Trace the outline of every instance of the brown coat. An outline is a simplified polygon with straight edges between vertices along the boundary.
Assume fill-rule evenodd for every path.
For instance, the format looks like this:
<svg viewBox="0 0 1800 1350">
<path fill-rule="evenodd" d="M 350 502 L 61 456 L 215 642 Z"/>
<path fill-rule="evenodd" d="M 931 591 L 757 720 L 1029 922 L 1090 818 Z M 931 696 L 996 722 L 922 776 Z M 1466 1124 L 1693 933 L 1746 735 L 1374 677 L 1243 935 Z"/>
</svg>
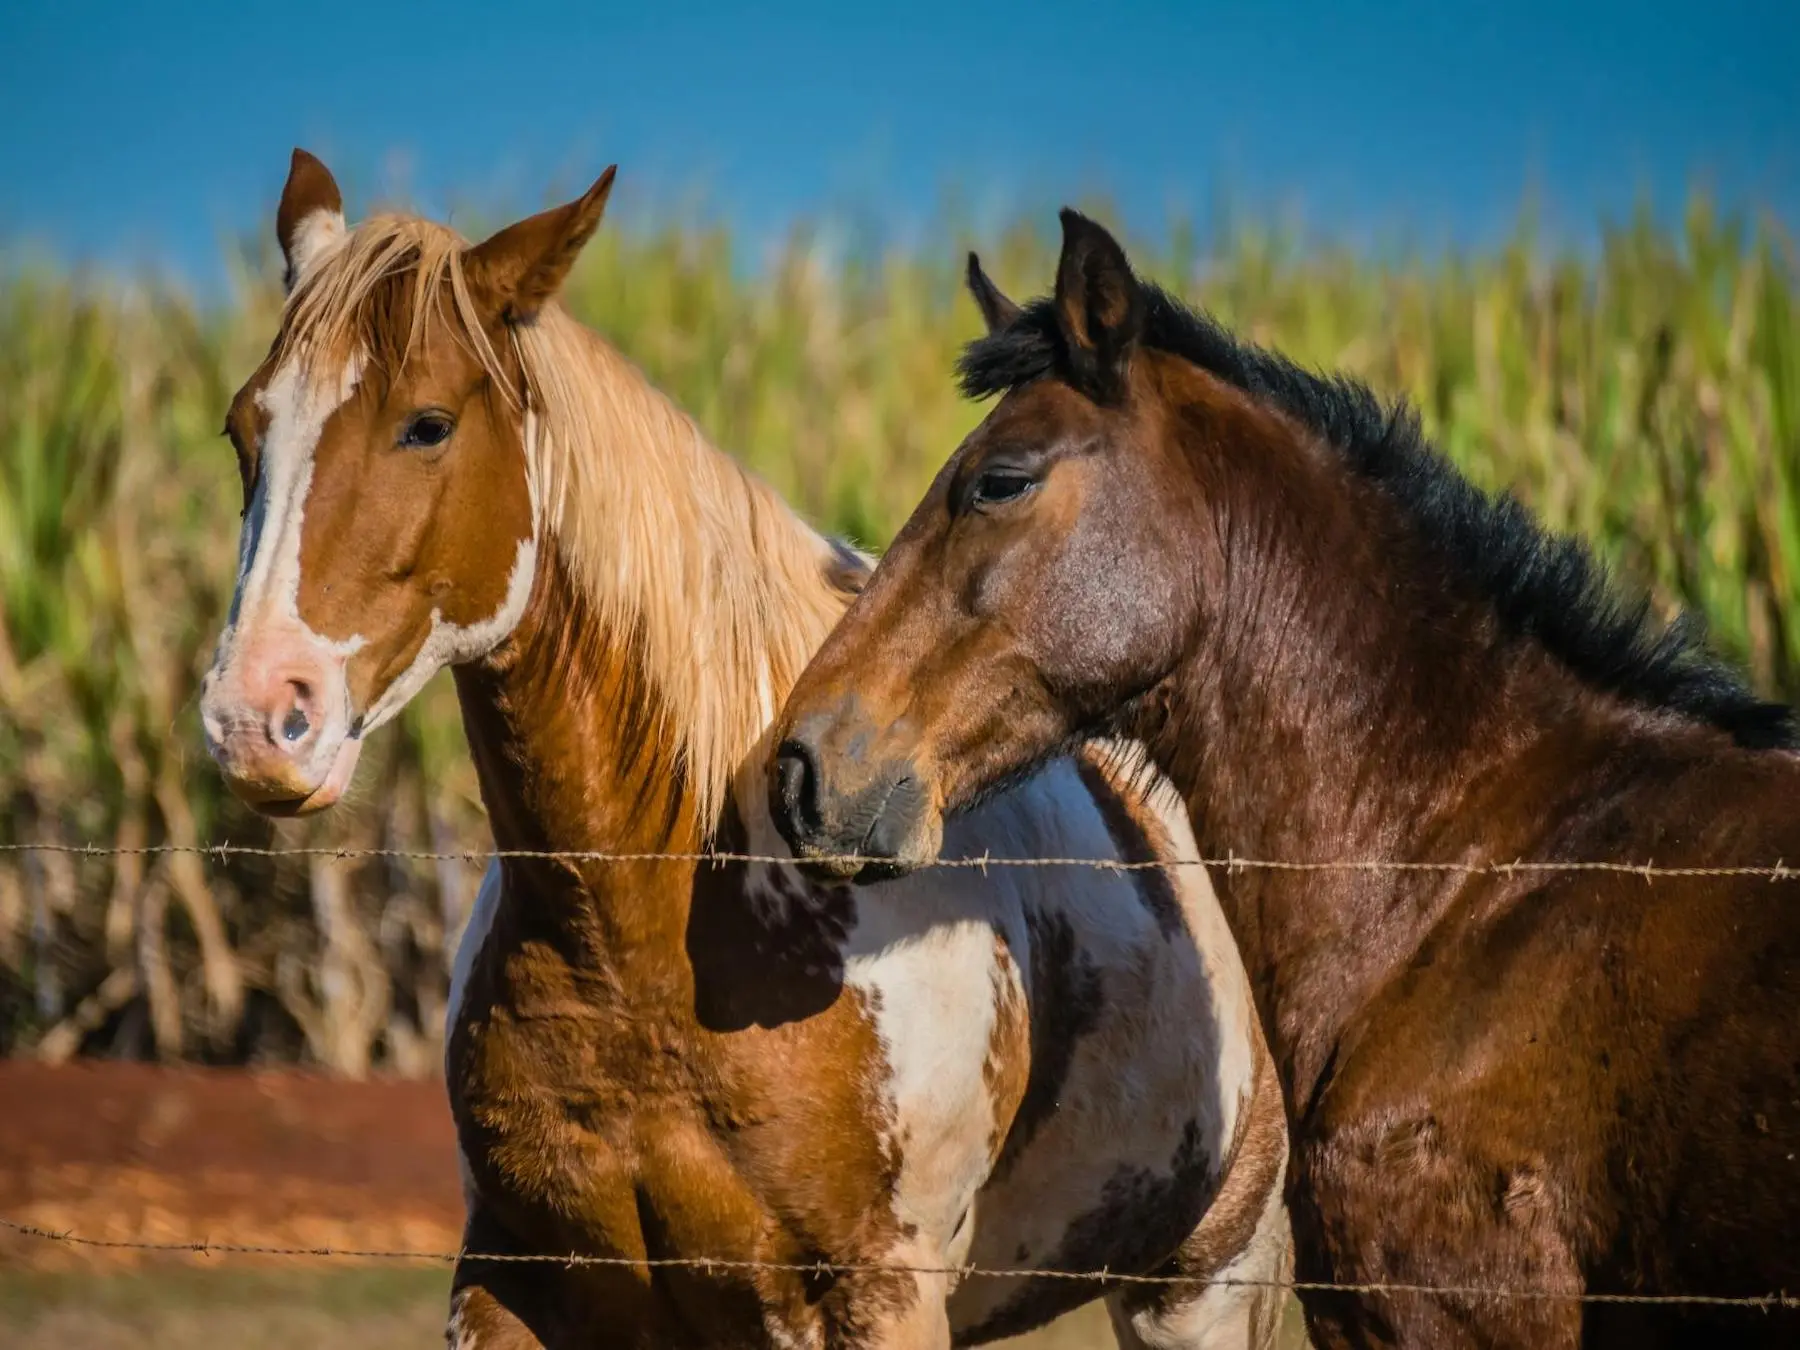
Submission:
<svg viewBox="0 0 1800 1350">
<path fill-rule="evenodd" d="M 845 853 L 851 821 L 890 872 L 932 858 L 946 818 L 1009 777 L 1095 732 L 1136 736 L 1185 797 L 1203 855 L 1288 863 L 1375 862 L 1333 871 L 1250 865 L 1214 874 L 1288 1100 L 1297 1276 L 1307 1281 L 1523 1291 L 1513 1299 L 1455 1292 L 1306 1293 L 1308 1321 L 1322 1346 L 1795 1344 L 1800 1315 L 1757 1309 L 1581 1303 L 1579 1294 L 1759 1296 L 1800 1287 L 1800 894 L 1763 876 L 1649 877 L 1590 870 L 1507 870 L 1504 864 L 1619 861 L 1694 868 L 1800 860 L 1800 756 L 1790 713 L 1758 699 L 1692 639 L 1621 603 L 1581 548 L 1545 536 L 1517 505 L 1483 498 L 1422 442 L 1415 423 L 1358 387 L 1313 376 L 1249 346 L 1135 278 L 1110 235 L 1069 211 L 1055 297 L 1019 310 L 972 266 L 972 285 L 994 331 L 964 358 L 969 387 L 1005 397 L 953 457 L 789 698 L 770 790 L 778 825 L 803 858 Z"/>
</svg>

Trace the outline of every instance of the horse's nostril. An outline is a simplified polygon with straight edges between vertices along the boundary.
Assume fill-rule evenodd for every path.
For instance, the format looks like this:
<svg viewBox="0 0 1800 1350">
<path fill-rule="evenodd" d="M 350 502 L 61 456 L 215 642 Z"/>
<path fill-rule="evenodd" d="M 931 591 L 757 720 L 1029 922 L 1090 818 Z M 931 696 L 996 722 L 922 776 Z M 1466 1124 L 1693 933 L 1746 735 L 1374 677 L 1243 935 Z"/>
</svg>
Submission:
<svg viewBox="0 0 1800 1350">
<path fill-rule="evenodd" d="M 788 821 L 802 830 L 816 830 L 820 823 L 818 796 L 818 776 L 815 758 L 810 748 L 798 740 L 788 739 L 778 748 L 776 773 L 779 796 Z"/>
<path fill-rule="evenodd" d="M 291 743 L 301 740 L 310 729 L 310 723 L 306 713 L 297 705 L 289 710 L 283 720 L 281 729 L 284 739 Z"/>
</svg>

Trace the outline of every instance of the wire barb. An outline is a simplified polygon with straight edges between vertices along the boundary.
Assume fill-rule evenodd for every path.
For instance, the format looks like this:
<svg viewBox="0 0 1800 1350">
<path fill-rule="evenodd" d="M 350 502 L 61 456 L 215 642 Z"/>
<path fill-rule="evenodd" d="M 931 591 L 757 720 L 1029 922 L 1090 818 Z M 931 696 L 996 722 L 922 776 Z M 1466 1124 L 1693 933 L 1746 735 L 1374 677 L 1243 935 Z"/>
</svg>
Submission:
<svg viewBox="0 0 1800 1350">
<path fill-rule="evenodd" d="M 712 1257 L 629 1258 L 575 1253 L 537 1254 L 300 1247 L 214 1242 L 148 1242 L 84 1237 L 0 1217 L 0 1229 L 31 1239 L 86 1248 L 204 1255 L 459 1263 L 542 1263 L 566 1266 L 695 1269 L 708 1272 L 753 1270 L 818 1276 L 884 1273 L 978 1278 L 1083 1281 L 1109 1285 L 1237 1287 L 1306 1292 L 1669 1306 L 1700 1306 L 1768 1311 L 1800 1309 L 1800 1297 L 1781 1291 L 1763 1295 L 1633 1294 L 1487 1286 L 1376 1282 L 1357 1283 L 1077 1271 L 823 1261 L 795 1263 Z M 1800 880 L 1800 868 L 1785 864 L 1657 867 L 1652 863 L 1594 861 L 1420 862 L 1376 859 L 1302 861 L 1245 859 L 1230 852 L 1226 857 L 1135 861 L 1065 857 L 1007 858 L 985 853 L 975 858 L 941 858 L 923 866 L 946 868 L 1043 867 L 1086 867 L 1117 872 L 1202 866 L 1234 874 L 1253 869 L 1296 872 L 1437 873 L 1468 876 L 1573 873 L 1636 874 L 1648 883 L 1658 878 L 1766 877 L 1771 883 Z M 135 846 L 41 842 L 0 843 L 0 854 L 52 853 L 83 857 L 198 855 L 223 865 L 232 857 L 247 856 L 483 863 L 500 859 L 625 864 L 793 864 L 792 856 L 730 852 L 611 852 L 595 850 L 519 850 L 457 851 L 319 846 L 278 848 L 220 842 L 206 845 L 162 844 Z M 843 855 L 813 860 L 858 866 L 889 861 L 862 855 Z"/>
<path fill-rule="evenodd" d="M 1238 857 L 1132 860 L 1067 857 L 998 857 L 986 853 L 974 858 L 940 858 L 919 865 L 921 869 L 976 869 L 984 872 L 997 867 L 1080 867 L 1117 872 L 1203 867 L 1233 873 L 1253 869 L 1298 872 L 1437 873 L 1467 876 L 1576 873 L 1634 874 L 1645 879 L 1760 877 L 1775 882 L 1800 880 L 1800 869 L 1779 860 L 1773 865 L 1659 866 L 1649 863 L 1598 861 L 1423 862 L 1380 859 L 1314 861 L 1251 859 Z M 632 865 L 657 863 L 793 865 L 797 860 L 790 855 L 713 851 L 610 852 L 603 850 L 428 850 L 310 846 L 284 848 L 229 844 L 120 846 L 50 842 L 0 842 L 0 854 L 49 853 L 85 857 L 192 855 L 210 857 L 222 865 L 228 858 L 243 856 L 481 863 L 512 860 L 554 861 Z M 869 855 L 847 854 L 808 858 L 808 862 L 861 866 L 889 864 L 893 860 Z"/>
</svg>

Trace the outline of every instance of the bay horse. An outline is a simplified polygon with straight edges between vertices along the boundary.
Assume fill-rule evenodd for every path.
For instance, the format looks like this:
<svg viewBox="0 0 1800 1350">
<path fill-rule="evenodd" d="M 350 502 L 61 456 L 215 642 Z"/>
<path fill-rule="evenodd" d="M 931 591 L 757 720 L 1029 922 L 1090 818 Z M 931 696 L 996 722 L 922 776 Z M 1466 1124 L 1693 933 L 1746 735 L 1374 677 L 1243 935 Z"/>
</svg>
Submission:
<svg viewBox="0 0 1800 1350">
<path fill-rule="evenodd" d="M 583 196 L 471 245 L 443 226 L 404 214 L 346 225 L 338 186 L 318 159 L 296 151 L 276 219 L 290 288 L 275 343 L 228 413 L 247 503 L 235 594 L 200 701 L 207 745 L 236 794 L 274 816 L 322 811 L 345 792 L 363 740 L 449 665 L 498 849 L 670 857 L 508 857 L 488 871 L 454 966 L 444 1069 L 464 1167 L 467 1253 L 599 1257 L 615 1264 L 458 1262 L 447 1334 L 452 1347 L 939 1347 L 1017 1334 L 1103 1295 L 1127 1346 L 1267 1345 L 1289 1256 L 1281 1102 L 1242 969 L 1204 877 L 1098 869 L 946 874 L 874 890 L 808 881 L 787 862 L 761 790 L 766 729 L 799 670 L 863 581 L 869 560 L 808 528 L 554 297 L 605 208 L 611 169 Z M 1118 749 L 1061 759 L 952 833 L 952 852 L 1154 861 L 1194 848 L 1179 798 L 1125 780 Z M 1244 1281 L 1139 1289 L 1031 1274 L 1065 1268 Z M 1023 1278 L 953 1280 L 964 1262 L 1016 1272 Z"/>
<path fill-rule="evenodd" d="M 1590 870 L 1506 870 L 1514 862 L 1756 866 L 1800 859 L 1800 759 L 1791 712 L 1757 697 L 1683 625 L 1664 628 L 1619 596 L 1584 545 L 1545 533 L 1514 499 L 1481 494 L 1426 442 L 1407 408 L 1249 345 L 1135 276 L 1116 239 L 1068 210 L 1053 295 L 1018 307 L 970 259 L 969 282 L 990 327 L 960 361 L 966 392 L 1003 397 L 952 456 L 784 705 L 767 791 L 783 837 L 821 873 L 900 872 L 937 857 L 945 819 L 1091 735 L 1130 737 L 1186 799 L 1203 858 L 1378 864 L 1324 871 L 1229 866 L 1213 875 L 1283 1081 L 1292 1150 L 1289 1190 L 1299 1281 L 1545 1291 L 1553 1297 L 1372 1291 L 1304 1293 L 1310 1331 L 1319 1346 L 1514 1347 L 1796 1344 L 1794 1310 L 1602 1304 L 1577 1295 L 1759 1296 L 1800 1289 L 1800 898 L 1765 875 L 1652 878 Z"/>
</svg>

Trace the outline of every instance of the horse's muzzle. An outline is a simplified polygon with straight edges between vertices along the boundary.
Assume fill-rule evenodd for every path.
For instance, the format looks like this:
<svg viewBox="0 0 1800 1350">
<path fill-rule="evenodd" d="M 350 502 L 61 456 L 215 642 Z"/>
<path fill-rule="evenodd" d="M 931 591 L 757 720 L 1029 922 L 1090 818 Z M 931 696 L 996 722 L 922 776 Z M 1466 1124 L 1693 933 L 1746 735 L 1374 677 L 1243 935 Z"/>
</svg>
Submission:
<svg viewBox="0 0 1800 1350">
<path fill-rule="evenodd" d="M 778 748 L 770 769 L 770 809 L 777 829 L 803 867 L 817 875 L 863 882 L 901 875 L 935 856 L 937 831 L 931 798 L 910 760 L 890 759 L 864 769 L 825 749 L 817 718 L 794 729 Z"/>
</svg>

